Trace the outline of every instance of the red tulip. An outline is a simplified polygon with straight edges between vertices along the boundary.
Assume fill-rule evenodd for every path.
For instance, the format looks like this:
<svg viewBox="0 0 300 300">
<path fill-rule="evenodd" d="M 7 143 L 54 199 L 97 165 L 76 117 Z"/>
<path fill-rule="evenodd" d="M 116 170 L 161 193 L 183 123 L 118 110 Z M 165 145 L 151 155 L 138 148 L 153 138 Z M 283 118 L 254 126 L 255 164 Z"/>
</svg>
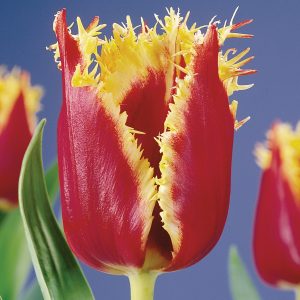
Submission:
<svg viewBox="0 0 300 300">
<path fill-rule="evenodd" d="M 18 206 L 18 180 L 24 153 L 31 139 L 36 121 L 36 113 L 39 108 L 39 103 L 42 92 L 41 88 L 30 86 L 30 77 L 28 73 L 15 69 L 9 74 L 4 68 L 0 68 L 0 210 L 7 210 Z"/>
<path fill-rule="evenodd" d="M 258 161 L 263 170 L 256 214 L 253 240 L 254 256 L 257 269 L 261 277 L 268 283 L 276 286 L 283 287 L 294 285 L 299 285 L 300 281 L 300 124 L 294 132 L 290 125 L 277 123 L 272 128 L 269 132 L 266 146 L 258 146 L 257 151 Z"/>
<path fill-rule="evenodd" d="M 185 19 L 172 9 L 162 22 L 156 15 L 157 23 L 152 29 L 143 22 L 137 34 L 128 16 L 126 25 L 113 24 L 113 39 L 99 38 L 100 32 L 104 25 L 99 25 L 97 16 L 85 30 L 79 18 L 77 19 L 78 35 L 73 35 L 66 23 L 66 14 L 63 9 L 57 15 L 53 26 L 59 43 L 51 46 L 62 70 L 63 88 L 63 102 L 58 125 L 58 149 L 59 171 L 62 194 L 62 211 L 65 234 L 72 250 L 79 258 L 91 266 L 102 271 L 117 274 L 154 271 L 174 271 L 194 264 L 205 256 L 214 246 L 219 239 L 223 229 L 229 205 L 232 147 L 234 130 L 246 121 L 235 122 L 236 103 L 228 104 L 228 98 L 234 91 L 249 88 L 237 84 L 238 76 L 255 72 L 239 69 L 254 57 L 243 59 L 250 49 L 245 50 L 236 56 L 229 59 L 230 52 L 235 53 L 236 49 L 230 49 L 224 55 L 219 49 L 227 37 L 247 38 L 251 36 L 231 32 L 251 21 L 228 25 L 218 29 L 216 24 L 210 24 L 204 36 L 195 25 L 189 28 Z M 158 27 L 162 27 L 162 33 L 157 33 Z"/>
</svg>

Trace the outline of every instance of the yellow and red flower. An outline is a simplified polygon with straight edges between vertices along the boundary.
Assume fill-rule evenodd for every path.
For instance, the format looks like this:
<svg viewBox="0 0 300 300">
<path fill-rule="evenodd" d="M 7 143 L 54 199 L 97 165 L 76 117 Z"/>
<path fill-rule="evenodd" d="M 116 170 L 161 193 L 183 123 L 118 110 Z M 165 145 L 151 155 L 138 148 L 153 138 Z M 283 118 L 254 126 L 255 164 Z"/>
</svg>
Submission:
<svg viewBox="0 0 300 300">
<path fill-rule="evenodd" d="M 59 43 L 51 46 L 55 53 L 55 59 L 62 71 L 63 87 L 63 102 L 58 125 L 58 149 L 59 171 L 62 194 L 62 211 L 65 234 L 72 250 L 80 259 L 96 269 L 115 274 L 132 274 L 138 271 L 173 271 L 192 265 L 204 257 L 214 246 L 222 233 L 229 206 L 232 151 L 234 129 L 240 127 L 247 119 L 240 122 L 236 120 L 237 101 L 233 101 L 229 106 L 228 98 L 234 91 L 246 89 L 252 85 L 238 85 L 238 76 L 255 72 L 240 68 L 254 57 L 244 58 L 249 48 L 234 56 L 236 49 L 230 49 L 223 53 L 219 49 L 227 38 L 248 38 L 252 36 L 233 32 L 251 21 L 217 27 L 217 22 L 209 24 L 205 35 L 194 23 L 190 28 L 187 24 L 188 14 L 183 18 L 171 8 L 163 21 L 156 16 L 157 24 L 153 27 L 147 26 L 143 20 L 137 34 L 129 16 L 123 25 L 113 24 L 113 37 L 99 39 L 103 27 L 96 16 L 86 29 L 77 17 L 78 34 L 74 35 L 66 23 L 66 13 L 63 9 L 56 16 L 53 26 Z"/>
<path fill-rule="evenodd" d="M 15 69 L 9 73 L 6 69 L 0 67 L 0 210 L 7 210 L 17 206 L 18 202 L 18 180 L 23 156 L 31 139 L 36 122 L 36 113 L 39 108 L 42 91 L 40 87 L 32 87 L 30 83 L 30 77 L 28 73 Z"/>
<path fill-rule="evenodd" d="M 263 170 L 255 220 L 254 234 L 253 238 L 254 256 L 257 269 L 261 277 L 268 283 L 279 287 L 283 287 L 299 285 L 300 281 L 300 122 L 295 131 L 289 124 L 281 123 L 275 123 L 267 135 L 267 144 L 256 147 L 256 153 L 259 165 Z"/>
</svg>

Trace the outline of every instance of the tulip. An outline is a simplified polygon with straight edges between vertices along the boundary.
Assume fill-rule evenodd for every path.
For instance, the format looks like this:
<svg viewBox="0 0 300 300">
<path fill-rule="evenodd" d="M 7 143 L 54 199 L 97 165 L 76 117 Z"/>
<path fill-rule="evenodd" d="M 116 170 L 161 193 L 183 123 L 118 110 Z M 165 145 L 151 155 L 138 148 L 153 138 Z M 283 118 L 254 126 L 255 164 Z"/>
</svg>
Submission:
<svg viewBox="0 0 300 300">
<path fill-rule="evenodd" d="M 292 287 L 296 288 L 300 283 L 300 122 L 295 132 L 289 124 L 281 123 L 276 123 L 267 134 L 267 141 L 265 145 L 261 144 L 257 146 L 256 151 L 258 162 L 263 170 L 256 214 L 253 240 L 254 256 L 256 265 L 258 272 L 264 281 L 274 286 L 283 288 Z"/>
<path fill-rule="evenodd" d="M 42 94 L 41 88 L 36 86 L 31 86 L 30 81 L 30 77 L 27 72 L 14 69 L 10 73 L 4 68 L 0 68 L 0 210 L 5 211 L 12 209 L 18 205 L 18 180 L 23 156 L 31 139 L 36 122 L 36 114 L 39 109 L 40 101 Z"/>
<path fill-rule="evenodd" d="M 255 72 L 240 68 L 254 57 L 244 58 L 249 48 L 234 56 L 236 49 L 230 49 L 223 54 L 219 49 L 228 37 L 248 38 L 252 35 L 232 32 L 252 20 L 217 28 L 217 22 L 208 24 L 205 36 L 195 24 L 188 28 L 187 21 L 188 15 L 183 18 L 171 8 L 163 21 L 156 16 L 157 23 L 152 29 L 142 19 L 140 28 L 136 30 L 128 16 L 124 25 L 113 24 L 113 38 L 99 37 L 105 25 L 99 24 L 99 18 L 95 17 L 86 30 L 77 17 L 78 34 L 72 34 L 66 23 L 66 13 L 64 9 L 56 15 L 53 27 L 59 42 L 49 47 L 54 51 L 54 57 L 62 71 L 63 89 L 63 101 L 58 126 L 58 157 L 64 231 L 69 245 L 78 258 L 92 267 L 107 273 L 129 275 L 132 291 L 132 299 L 147 299 L 152 297 L 154 282 L 160 272 L 174 271 L 193 265 L 207 255 L 220 238 L 226 218 L 229 204 L 232 150 L 234 129 L 240 127 L 247 119 L 238 122 L 235 118 L 237 106 L 236 100 L 229 105 L 228 98 L 234 91 L 246 89 L 252 85 L 238 85 L 238 76 Z M 162 29 L 161 33 L 156 32 L 158 27 Z"/>
</svg>

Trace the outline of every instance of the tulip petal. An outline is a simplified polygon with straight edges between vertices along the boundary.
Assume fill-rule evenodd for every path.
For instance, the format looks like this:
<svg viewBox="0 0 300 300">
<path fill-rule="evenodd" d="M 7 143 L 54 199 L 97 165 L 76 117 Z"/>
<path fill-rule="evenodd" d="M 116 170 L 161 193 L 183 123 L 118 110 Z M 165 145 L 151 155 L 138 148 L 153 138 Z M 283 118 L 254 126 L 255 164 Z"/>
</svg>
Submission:
<svg viewBox="0 0 300 300">
<path fill-rule="evenodd" d="M 253 246 L 254 248 L 254 256 L 257 268 L 261 276 L 266 282 L 277 285 L 285 283 L 296 284 L 300 284 L 300 239 L 299 235 L 300 221 L 300 207 L 291 188 L 290 182 L 283 172 L 283 163 L 281 155 L 278 148 L 272 150 L 272 159 L 269 166 L 264 170 L 261 183 L 255 221 Z"/>
<path fill-rule="evenodd" d="M 24 154 L 32 136 L 29 126 L 27 115 L 25 108 L 23 94 L 20 93 L 12 109 L 5 126 L 0 133 L 0 183 L 1 181 L 0 190 L 0 208 L 8 208 L 18 204 L 18 182 L 21 165 Z"/>
<path fill-rule="evenodd" d="M 188 266 L 198 261 L 206 255 L 217 242 L 222 232 L 227 214 L 229 204 L 232 148 L 234 128 L 234 120 L 229 108 L 227 95 L 224 87 L 218 75 L 218 55 L 219 51 L 218 34 L 215 25 L 211 25 L 207 32 L 203 43 L 196 45 L 193 69 L 193 75 L 187 75 L 183 81 L 179 81 L 177 93 L 174 97 L 175 104 L 170 105 L 171 110 L 165 122 L 166 129 L 159 141 L 163 155 L 160 165 L 162 176 L 159 182 L 159 204 L 163 211 L 161 215 L 165 229 L 170 235 L 173 246 L 173 260 L 166 270 L 174 270 Z"/>
<path fill-rule="evenodd" d="M 160 149 L 158 144 L 155 139 L 164 129 L 164 124 L 168 111 L 168 102 L 165 101 L 166 87 L 165 79 L 166 75 L 163 73 L 156 73 L 152 71 L 147 75 L 147 80 L 138 82 L 135 83 L 122 101 L 121 110 L 126 112 L 128 114 L 127 125 L 146 134 L 139 134 L 137 138 L 142 147 L 144 157 L 148 158 L 151 165 L 154 169 L 154 173 L 156 176 L 160 175 L 159 164 L 161 157 Z"/>
<path fill-rule="evenodd" d="M 150 164 L 154 170 L 154 176 L 161 177 L 159 166 L 162 156 L 159 145 L 156 141 L 157 136 L 164 131 L 164 122 L 168 113 L 168 101 L 165 101 L 166 87 L 166 75 L 162 72 L 159 73 L 154 70 L 148 73 L 146 80 L 136 81 L 123 100 L 120 108 L 128 114 L 127 125 L 143 133 L 137 136 L 138 142 L 143 150 L 143 156 L 149 159 Z M 170 239 L 167 232 L 162 227 L 159 205 L 156 203 L 153 213 L 153 220 L 147 243 L 147 256 L 144 267 L 151 269 L 159 269 L 166 264 L 166 260 L 170 260 L 171 252 L 171 246 Z"/>
<path fill-rule="evenodd" d="M 75 87 L 71 85 L 72 77 L 78 64 L 84 67 L 85 61 L 77 42 L 67 30 L 65 11 L 57 13 L 55 24 L 55 30 L 58 40 L 62 69 L 64 96 L 58 129 L 58 148 L 59 170 L 62 193 L 62 208 L 64 228 L 69 245 L 78 257 L 93 267 L 109 272 L 118 273 L 126 272 L 123 267 L 141 267 L 144 261 L 146 240 L 152 223 L 152 212 L 155 201 L 151 200 L 156 193 L 153 171 L 147 160 L 141 158 L 142 154 L 133 133 L 125 124 L 127 116 L 119 111 L 111 98 L 100 99 L 96 89 L 92 87 Z"/>
</svg>

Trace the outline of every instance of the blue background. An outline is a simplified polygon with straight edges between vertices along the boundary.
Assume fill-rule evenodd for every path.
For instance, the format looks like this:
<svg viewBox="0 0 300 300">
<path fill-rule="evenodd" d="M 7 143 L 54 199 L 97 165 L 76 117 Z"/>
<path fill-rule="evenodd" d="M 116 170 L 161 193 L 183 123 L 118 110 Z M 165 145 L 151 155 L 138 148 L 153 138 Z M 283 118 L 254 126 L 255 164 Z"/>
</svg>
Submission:
<svg viewBox="0 0 300 300">
<path fill-rule="evenodd" d="M 126 14 L 130 14 L 136 25 L 142 15 L 150 25 L 154 23 L 154 13 L 164 16 L 166 6 L 180 7 L 183 14 L 190 9 L 191 13 L 190 23 L 195 21 L 201 25 L 207 24 L 216 13 L 221 20 L 230 18 L 236 6 L 241 5 L 236 20 L 254 17 L 255 21 L 244 29 L 248 32 L 254 34 L 255 38 L 251 40 L 233 41 L 226 45 L 233 45 L 241 50 L 250 45 L 256 58 L 251 67 L 259 69 L 259 73 L 248 77 L 243 82 L 254 82 L 255 86 L 250 90 L 234 94 L 234 99 L 238 99 L 240 103 L 238 114 L 239 118 L 251 115 L 251 121 L 237 132 L 235 140 L 233 168 L 231 205 L 227 223 L 221 240 L 209 256 L 195 266 L 182 271 L 161 276 L 158 280 L 156 288 L 156 299 L 193 299 L 222 300 L 231 299 L 228 286 L 227 267 L 227 257 L 230 244 L 236 243 L 255 283 L 264 299 L 293 299 L 293 294 L 288 292 L 280 292 L 263 284 L 259 279 L 254 268 L 251 250 L 251 238 L 254 212 L 260 175 L 260 171 L 255 164 L 252 152 L 256 142 L 264 139 L 264 134 L 275 118 L 294 123 L 300 118 L 299 102 L 300 71 L 300 20 L 299 16 L 300 2 L 287 0 L 283 1 L 232 1 L 228 0 L 202 1 L 189 0 L 181 1 L 115 1 L 87 0 L 83 1 L 1 1 L 0 10 L 0 64 L 4 64 L 11 68 L 16 64 L 31 72 L 33 83 L 42 85 L 46 91 L 43 100 L 43 109 L 38 116 L 48 118 L 45 135 L 44 156 L 46 164 L 56 155 L 56 124 L 61 102 L 61 75 L 53 61 L 52 54 L 46 51 L 44 47 L 56 41 L 52 27 L 54 14 L 63 7 L 67 8 L 69 25 L 79 14 L 86 25 L 94 15 L 99 15 L 106 24 L 124 21 Z M 129 299 L 129 286 L 126 278 L 108 275 L 83 267 L 97 299 Z M 110 25 L 106 34 L 110 34 Z"/>
</svg>

